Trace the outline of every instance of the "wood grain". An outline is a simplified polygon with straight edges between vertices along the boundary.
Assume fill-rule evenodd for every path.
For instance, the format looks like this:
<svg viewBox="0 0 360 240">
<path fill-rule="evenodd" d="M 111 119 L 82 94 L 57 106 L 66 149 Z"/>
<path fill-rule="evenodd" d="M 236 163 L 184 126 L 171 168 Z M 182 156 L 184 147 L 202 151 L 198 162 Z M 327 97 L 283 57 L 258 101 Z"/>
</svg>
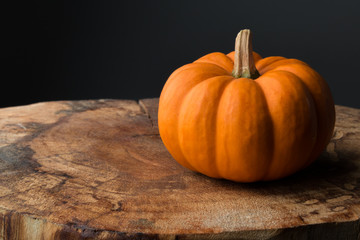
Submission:
<svg viewBox="0 0 360 240">
<path fill-rule="evenodd" d="M 299 173 L 280 181 L 243 184 L 213 179 L 190 171 L 177 164 L 164 147 L 158 134 L 157 121 L 157 109 L 158 99 L 145 99 L 138 102 L 125 100 L 99 100 L 46 102 L 23 106 L 0 109 L 0 239 L 358 239 L 360 211 L 359 205 L 360 183 L 360 110 L 336 105 L 337 119 L 334 136 L 326 151 L 313 165 Z"/>
</svg>

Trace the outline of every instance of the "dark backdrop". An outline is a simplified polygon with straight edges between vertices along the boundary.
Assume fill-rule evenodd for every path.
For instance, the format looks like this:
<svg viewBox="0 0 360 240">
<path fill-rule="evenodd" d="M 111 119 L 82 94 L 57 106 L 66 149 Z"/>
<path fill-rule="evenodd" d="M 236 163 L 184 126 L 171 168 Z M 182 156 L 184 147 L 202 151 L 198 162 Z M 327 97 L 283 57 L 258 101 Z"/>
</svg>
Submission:
<svg viewBox="0 0 360 240">
<path fill-rule="evenodd" d="M 264 57 L 276 55 L 299 59 L 308 63 L 320 73 L 330 85 L 336 104 L 360 107 L 359 88 L 360 79 L 357 75 L 360 51 L 360 0 L 346 1 L 228 1 L 222 0 L 154 1 L 86 1 L 10 1 L 0 7 L 1 33 L 1 107 L 25 104 L 41 101 L 76 99 L 112 98 L 121 99 L 136 99 L 152 97 L 158 97 L 167 78 L 175 69 L 208 53 L 216 51 L 227 53 L 233 50 L 234 39 L 239 29 L 250 28 L 254 34 L 254 49 Z"/>
</svg>

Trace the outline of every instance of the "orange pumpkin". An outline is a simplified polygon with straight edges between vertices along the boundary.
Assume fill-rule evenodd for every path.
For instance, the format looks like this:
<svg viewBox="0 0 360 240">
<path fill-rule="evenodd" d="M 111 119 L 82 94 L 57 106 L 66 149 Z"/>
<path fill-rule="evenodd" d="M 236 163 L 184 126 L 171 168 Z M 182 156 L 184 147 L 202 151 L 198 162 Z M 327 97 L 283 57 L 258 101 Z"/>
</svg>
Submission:
<svg viewBox="0 0 360 240">
<path fill-rule="evenodd" d="M 316 159 L 330 141 L 334 127 L 335 117 L 334 104 L 329 87 L 322 77 L 308 65 L 300 60 L 277 57 L 262 58 L 256 53 L 252 51 L 250 30 L 241 30 L 236 40 L 235 51 L 226 55 L 218 52 L 211 53 L 174 71 L 165 84 L 160 97 L 158 119 L 160 135 L 164 144 L 173 157 L 183 166 L 211 177 L 243 182 L 249 182 L 279 179 L 306 167 Z"/>
</svg>

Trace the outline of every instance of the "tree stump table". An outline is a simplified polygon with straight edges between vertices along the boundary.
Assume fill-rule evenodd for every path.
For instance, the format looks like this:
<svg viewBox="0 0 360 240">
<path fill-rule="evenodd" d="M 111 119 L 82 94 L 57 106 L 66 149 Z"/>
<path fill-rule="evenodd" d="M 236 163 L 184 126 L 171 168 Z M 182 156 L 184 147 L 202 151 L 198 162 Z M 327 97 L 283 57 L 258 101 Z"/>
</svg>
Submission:
<svg viewBox="0 0 360 240">
<path fill-rule="evenodd" d="M 236 239 L 358 239 L 360 231 L 360 110 L 336 105 L 337 120 L 334 135 L 325 152 L 308 168 L 290 177 L 278 181 L 244 184 L 210 178 L 183 168 L 170 155 L 162 143 L 157 129 L 157 113 L 158 99 L 146 99 L 138 101 L 115 100 L 63 101 L 39 103 L 25 106 L 0 109 L 0 239 Z"/>
</svg>

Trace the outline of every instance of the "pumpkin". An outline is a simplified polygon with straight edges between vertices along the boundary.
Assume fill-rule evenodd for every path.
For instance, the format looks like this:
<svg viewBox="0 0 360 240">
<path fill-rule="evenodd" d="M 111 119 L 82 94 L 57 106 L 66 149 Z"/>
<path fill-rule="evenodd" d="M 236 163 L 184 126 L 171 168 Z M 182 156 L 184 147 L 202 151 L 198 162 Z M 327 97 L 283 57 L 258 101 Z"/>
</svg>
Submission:
<svg viewBox="0 0 360 240">
<path fill-rule="evenodd" d="M 245 28 L 238 34 L 235 43 L 235 51 L 226 55 L 218 52 L 208 54 L 192 63 L 183 66 L 173 72 L 163 87 L 159 101 L 158 122 L 161 139 L 172 156 L 182 165 L 187 168 L 214 178 L 221 178 L 241 182 L 267 181 L 286 177 L 310 165 L 324 149 L 330 140 L 334 129 L 335 117 L 334 105 L 330 89 L 322 77 L 307 64 L 299 60 L 276 56 L 264 58 L 252 51 L 251 32 Z"/>
</svg>

